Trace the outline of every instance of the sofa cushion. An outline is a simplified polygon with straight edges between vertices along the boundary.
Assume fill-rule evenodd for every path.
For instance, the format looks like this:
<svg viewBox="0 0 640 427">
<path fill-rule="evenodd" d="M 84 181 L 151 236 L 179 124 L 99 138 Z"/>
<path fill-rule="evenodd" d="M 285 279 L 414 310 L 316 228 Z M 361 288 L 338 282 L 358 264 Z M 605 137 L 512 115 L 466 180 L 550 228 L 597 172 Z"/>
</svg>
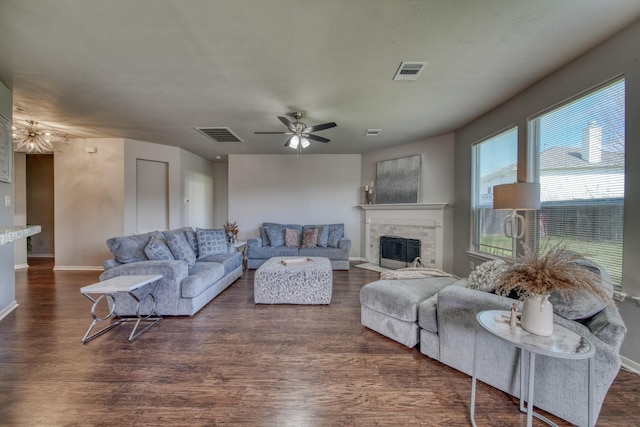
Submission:
<svg viewBox="0 0 640 427">
<path fill-rule="evenodd" d="M 152 232 L 136 235 L 109 238 L 106 243 L 116 260 L 121 263 L 127 263 L 147 260 L 148 259 L 144 251 L 146 246 L 153 236 L 155 236 L 158 232 Z"/>
<path fill-rule="evenodd" d="M 166 231 L 162 232 L 165 238 L 167 234 L 178 234 L 184 237 L 196 256 L 198 258 L 198 245 L 196 233 L 191 227 L 183 227 L 178 229 Z"/>
<path fill-rule="evenodd" d="M 315 246 L 310 248 L 300 248 L 298 253 L 300 256 L 319 257 L 325 257 L 334 260 L 348 260 L 348 251 L 343 249 L 337 248 Z"/>
<path fill-rule="evenodd" d="M 328 236 L 327 247 L 338 247 L 339 242 L 342 237 L 344 237 L 344 224 L 330 224 L 328 230 Z"/>
<path fill-rule="evenodd" d="M 553 311 L 560 316 L 570 320 L 588 319 L 605 308 L 606 304 L 590 292 L 584 291 L 569 293 L 563 296 L 559 292 L 555 291 L 550 294 L 549 300 L 553 306 Z M 613 286 L 607 271 L 594 262 L 583 258 L 574 260 L 573 262 L 590 270 L 599 276 L 600 280 L 600 285 L 611 298 L 613 295 Z"/>
<path fill-rule="evenodd" d="M 308 228 L 303 231 L 303 239 L 301 248 L 315 248 L 317 245 L 318 233 L 318 229 L 316 228 Z"/>
<path fill-rule="evenodd" d="M 301 232 L 295 229 L 287 228 L 285 230 L 285 246 L 290 247 L 299 247 L 301 244 Z"/>
<path fill-rule="evenodd" d="M 437 315 L 438 293 L 436 294 L 428 298 L 419 304 L 418 313 L 418 323 L 421 328 L 432 333 L 438 333 Z M 456 281 L 448 286 L 452 286 L 467 287 L 467 279 L 463 278 Z"/>
<path fill-rule="evenodd" d="M 224 229 L 206 229 L 196 228 L 196 234 L 199 250 L 199 259 L 210 255 L 225 254 L 229 252 Z"/>
<path fill-rule="evenodd" d="M 270 246 L 274 247 L 285 246 L 285 227 L 282 225 L 274 225 L 272 226 L 263 227 L 266 231 L 270 244 Z"/>
<path fill-rule="evenodd" d="M 185 278 L 181 281 L 181 295 L 185 298 L 195 298 L 224 276 L 224 267 L 222 264 L 210 262 L 198 262 L 189 269 L 189 276 Z"/>
<path fill-rule="evenodd" d="M 360 290 L 360 297 L 361 305 L 403 321 L 414 322 L 418 321 L 418 307 L 421 302 L 437 293 L 443 288 L 455 282 L 456 279 L 449 277 L 432 277 L 434 278 L 398 280 L 381 280 L 367 284 Z"/>
<path fill-rule="evenodd" d="M 329 235 L 329 225 L 305 225 L 303 228 L 303 235 L 306 230 L 313 229 L 317 229 L 318 231 L 317 241 L 316 246 L 327 247 Z"/>
<path fill-rule="evenodd" d="M 159 234 L 151 238 L 144 251 L 149 260 L 174 260 L 175 258 L 167 245 L 166 241 L 163 235 Z"/>
<path fill-rule="evenodd" d="M 186 261 L 190 269 L 194 265 L 196 260 L 195 255 L 184 237 L 180 235 L 176 234 L 169 234 L 165 236 L 167 244 L 173 255 L 175 259 L 182 260 Z"/>
<path fill-rule="evenodd" d="M 228 254 L 222 254 L 210 255 L 203 258 L 198 259 L 196 264 L 203 262 L 207 263 L 209 262 L 213 262 L 222 264 L 224 268 L 224 275 L 228 274 L 235 270 L 242 265 L 243 260 L 243 256 L 241 252 L 235 252 Z"/>
</svg>

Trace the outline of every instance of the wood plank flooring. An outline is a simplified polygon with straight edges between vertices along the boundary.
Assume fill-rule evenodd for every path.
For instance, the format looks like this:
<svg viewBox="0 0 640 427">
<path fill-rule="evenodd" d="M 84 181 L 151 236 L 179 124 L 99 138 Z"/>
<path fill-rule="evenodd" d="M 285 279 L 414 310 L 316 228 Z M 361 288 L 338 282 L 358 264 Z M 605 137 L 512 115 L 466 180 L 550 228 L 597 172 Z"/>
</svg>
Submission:
<svg viewBox="0 0 640 427">
<path fill-rule="evenodd" d="M 470 377 L 456 371 L 361 326 L 360 321 L 359 289 L 379 277 L 377 273 L 352 267 L 349 272 L 334 272 L 334 295 L 330 306 L 253 305 L 253 274 L 251 270 L 193 317 L 166 318 L 130 344 L 127 340 L 132 324 L 125 324 L 84 345 L 80 342 L 90 322 L 90 302 L 81 295 L 78 288 L 97 281 L 98 272 L 53 272 L 48 261 L 32 259 L 30 269 L 16 271 L 16 296 L 20 306 L 0 322 L 0 426 L 419 426 L 469 426 Z M 640 424 L 640 376 L 622 370 L 611 388 L 598 421 L 598 426 L 636 426 Z M 526 417 L 517 410 L 517 400 L 479 382 L 477 416 L 478 426 L 525 426 Z M 569 425 L 553 417 L 561 426 Z"/>
</svg>

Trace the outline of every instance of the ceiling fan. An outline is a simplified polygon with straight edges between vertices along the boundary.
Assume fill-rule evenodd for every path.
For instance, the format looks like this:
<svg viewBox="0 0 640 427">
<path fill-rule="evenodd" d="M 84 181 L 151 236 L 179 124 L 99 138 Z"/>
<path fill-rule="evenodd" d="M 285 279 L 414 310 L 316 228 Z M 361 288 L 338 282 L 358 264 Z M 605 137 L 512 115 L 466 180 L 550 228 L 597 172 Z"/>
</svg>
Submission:
<svg viewBox="0 0 640 427">
<path fill-rule="evenodd" d="M 287 118 L 279 115 L 278 118 L 288 129 L 288 131 L 276 132 L 255 132 L 255 134 L 278 134 L 293 135 L 285 142 L 285 147 L 290 147 L 294 149 L 305 148 L 310 145 L 310 140 L 326 143 L 330 141 L 329 139 L 311 134 L 311 132 L 315 132 L 335 127 L 338 125 L 334 122 L 330 122 L 313 126 L 308 126 L 300 121 L 303 115 L 303 112 L 292 112 L 287 114 L 295 119 L 293 123 Z"/>
</svg>

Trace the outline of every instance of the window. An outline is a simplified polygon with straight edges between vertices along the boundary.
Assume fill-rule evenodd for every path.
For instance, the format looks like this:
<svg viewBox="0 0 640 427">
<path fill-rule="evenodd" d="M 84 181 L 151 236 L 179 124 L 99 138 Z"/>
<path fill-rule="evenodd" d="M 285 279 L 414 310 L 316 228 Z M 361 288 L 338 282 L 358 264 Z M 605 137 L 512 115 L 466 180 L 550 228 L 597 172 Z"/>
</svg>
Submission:
<svg viewBox="0 0 640 427">
<path fill-rule="evenodd" d="M 503 221 L 509 211 L 496 211 L 492 209 L 493 203 L 493 185 L 517 182 L 517 142 L 518 136 L 517 127 L 513 127 L 505 131 L 477 143 L 473 147 L 473 199 L 472 203 L 474 223 L 473 232 L 473 251 L 500 256 L 512 256 L 512 240 L 503 234 Z"/>
<path fill-rule="evenodd" d="M 541 209 L 538 214 L 538 234 L 540 241 L 561 241 L 571 250 L 578 252 L 600 264 L 608 271 L 614 284 L 621 284 L 622 276 L 623 215 L 624 205 L 625 157 L 625 79 L 618 79 L 585 95 L 533 118 L 529 122 L 529 137 L 535 148 L 534 169 L 541 186 Z"/>
</svg>

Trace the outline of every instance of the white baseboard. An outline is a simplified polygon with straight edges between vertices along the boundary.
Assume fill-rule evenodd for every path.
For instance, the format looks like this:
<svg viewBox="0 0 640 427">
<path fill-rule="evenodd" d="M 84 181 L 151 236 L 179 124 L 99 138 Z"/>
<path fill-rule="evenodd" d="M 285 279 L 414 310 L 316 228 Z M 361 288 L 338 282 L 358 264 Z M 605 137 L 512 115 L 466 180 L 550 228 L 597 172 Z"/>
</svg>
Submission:
<svg viewBox="0 0 640 427">
<path fill-rule="evenodd" d="M 17 301 L 13 301 L 12 303 L 7 306 L 7 307 L 0 311 L 0 320 L 1 320 L 11 312 L 18 307 L 18 305 Z"/>
<path fill-rule="evenodd" d="M 27 256 L 29 258 L 53 258 L 56 256 L 53 254 L 32 254 L 28 253 Z"/>
<path fill-rule="evenodd" d="M 53 267 L 54 272 L 55 271 L 103 271 L 103 266 L 59 266 L 57 265 Z"/>
<path fill-rule="evenodd" d="M 638 363 L 627 358 L 623 356 L 621 356 L 622 364 L 623 368 L 627 370 L 636 374 L 640 375 L 640 363 Z"/>
<path fill-rule="evenodd" d="M 29 267 L 29 264 L 27 263 L 23 263 L 25 264 L 16 264 L 14 267 L 15 270 L 27 268 Z"/>
</svg>

